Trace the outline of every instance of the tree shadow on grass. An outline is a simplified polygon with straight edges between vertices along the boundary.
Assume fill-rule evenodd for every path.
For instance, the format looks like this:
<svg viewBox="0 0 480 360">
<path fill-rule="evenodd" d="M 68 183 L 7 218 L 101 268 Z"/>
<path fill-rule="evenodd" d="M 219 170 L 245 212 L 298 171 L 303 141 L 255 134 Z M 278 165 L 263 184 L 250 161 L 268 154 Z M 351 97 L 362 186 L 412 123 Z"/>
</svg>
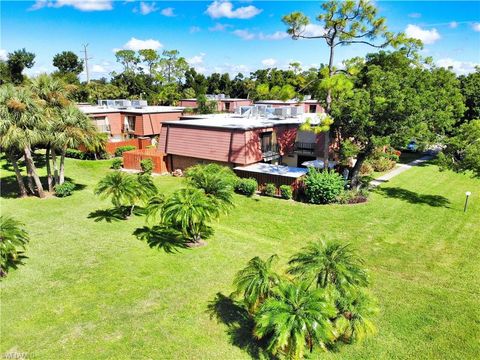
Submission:
<svg viewBox="0 0 480 360">
<path fill-rule="evenodd" d="M 17 180 L 15 175 L 4 177 L 0 178 L 0 198 L 19 198 L 19 189 Z M 74 184 L 75 186 L 74 191 L 80 191 L 86 188 L 86 185 L 74 182 L 71 178 L 67 177 L 66 176 L 65 180 Z M 40 179 L 45 191 L 49 191 L 48 190 L 47 176 L 42 176 Z M 26 188 L 28 188 L 28 180 L 26 176 L 23 177 Z"/>
<path fill-rule="evenodd" d="M 104 221 L 109 223 L 114 222 L 125 220 L 128 219 L 126 218 L 124 209 L 112 208 L 108 209 L 102 209 L 96 210 L 90 213 L 88 216 L 89 219 L 94 219 L 95 223 L 96 222 Z"/>
<path fill-rule="evenodd" d="M 180 232 L 167 226 L 163 225 L 156 225 L 151 227 L 145 226 L 141 228 L 137 228 L 132 234 L 137 237 L 137 239 L 144 241 L 148 244 L 150 248 L 155 248 L 164 250 L 167 253 L 173 253 L 178 252 L 182 249 L 190 248 L 189 242 L 184 238 Z"/>
<path fill-rule="evenodd" d="M 412 204 L 425 204 L 434 207 L 444 207 L 449 208 L 450 201 L 446 198 L 440 195 L 420 194 L 398 187 L 388 187 L 384 188 L 380 187 L 374 191 L 384 196 L 399 199 L 408 202 Z"/>
<path fill-rule="evenodd" d="M 265 341 L 260 341 L 253 335 L 254 321 L 243 306 L 230 297 L 226 296 L 221 293 L 217 293 L 214 300 L 208 304 L 207 311 L 210 315 L 211 319 L 215 318 L 219 322 L 223 323 L 228 327 L 227 331 L 232 345 L 236 346 L 245 351 L 254 359 L 277 359 L 270 354 L 266 350 L 267 345 Z"/>
</svg>

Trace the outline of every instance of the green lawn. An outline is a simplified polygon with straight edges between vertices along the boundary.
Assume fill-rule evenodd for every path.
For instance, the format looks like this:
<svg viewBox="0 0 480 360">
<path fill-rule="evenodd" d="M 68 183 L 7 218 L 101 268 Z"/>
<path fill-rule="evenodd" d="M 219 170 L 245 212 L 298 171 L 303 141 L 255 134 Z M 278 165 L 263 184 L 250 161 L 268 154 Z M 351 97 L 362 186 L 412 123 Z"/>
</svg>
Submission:
<svg viewBox="0 0 480 360">
<path fill-rule="evenodd" d="M 243 336 L 210 316 L 207 310 L 217 293 L 230 294 L 233 275 L 254 255 L 265 257 L 273 253 L 281 255 L 280 267 L 285 266 L 288 257 L 309 241 L 324 238 L 352 242 L 365 258 L 373 280 L 372 289 L 382 308 L 377 319 L 379 334 L 367 343 L 342 347 L 337 353 L 314 353 L 311 358 L 342 359 L 480 359 L 480 254 L 480 181 L 449 172 L 439 172 L 434 165 L 416 167 L 398 176 L 375 192 L 368 203 L 351 206 L 315 206 L 262 197 L 247 198 L 236 195 L 237 208 L 214 224 L 216 232 L 206 246 L 170 254 L 154 249 L 131 235 L 133 231 L 144 224 L 144 217 L 135 217 L 129 220 L 109 223 L 87 217 L 93 210 L 109 208 L 109 202 L 98 200 L 93 194 L 94 185 L 108 170 L 108 161 L 91 162 L 67 159 L 66 174 L 83 188 L 69 198 L 15 199 L 11 197 L 12 172 L 2 169 L 2 187 L 1 211 L 26 223 L 32 239 L 27 252 L 28 260 L 1 282 L 1 329 L 0 352 L 26 352 L 34 359 L 247 359 L 256 353 Z M 156 176 L 157 185 L 166 193 L 182 185 L 182 179 Z M 464 193 L 469 189 L 473 193 L 468 213 L 463 213 Z"/>
</svg>

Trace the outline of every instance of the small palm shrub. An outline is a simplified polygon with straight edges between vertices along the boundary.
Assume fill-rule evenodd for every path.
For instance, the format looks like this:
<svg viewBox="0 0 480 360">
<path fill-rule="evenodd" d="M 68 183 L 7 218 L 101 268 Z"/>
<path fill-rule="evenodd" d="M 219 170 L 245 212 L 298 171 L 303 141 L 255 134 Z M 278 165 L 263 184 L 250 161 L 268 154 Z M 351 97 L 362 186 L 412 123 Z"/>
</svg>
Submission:
<svg viewBox="0 0 480 360">
<path fill-rule="evenodd" d="M 54 189 L 55 193 L 55 196 L 60 197 L 65 197 L 70 196 L 75 188 L 75 184 L 74 184 L 70 182 L 66 181 L 62 184 L 59 184 L 55 185 Z"/>
<path fill-rule="evenodd" d="M 304 180 L 305 190 L 305 195 L 308 202 L 316 204 L 328 204 L 334 202 L 344 189 L 345 181 L 341 175 L 333 171 L 318 171 L 314 168 L 309 168 L 307 175 Z"/>
<path fill-rule="evenodd" d="M 277 196 L 276 195 L 276 187 L 274 183 L 267 183 L 264 190 L 264 195 L 271 197 Z"/>
<path fill-rule="evenodd" d="M 136 148 L 136 146 L 130 145 L 124 145 L 126 146 L 121 146 L 116 149 L 115 151 L 115 155 L 116 157 L 120 157 L 124 154 L 122 153 L 128 151 L 132 150 L 135 150 Z"/>
<path fill-rule="evenodd" d="M 121 158 L 114 158 L 112 161 L 111 165 L 111 169 L 113 169 L 118 170 L 122 168 L 123 164 L 123 159 Z"/>
<path fill-rule="evenodd" d="M 256 180 L 252 178 L 247 178 L 249 179 L 242 179 L 238 180 L 235 186 L 235 190 L 239 193 L 248 196 L 253 196 L 256 192 L 258 188 L 258 184 Z"/>
<path fill-rule="evenodd" d="M 214 163 L 210 163 L 205 165 L 201 164 L 190 167 L 185 171 L 185 176 L 193 185 L 197 187 L 202 188 L 208 193 L 208 189 L 205 189 L 203 185 L 204 179 L 209 176 L 217 176 L 222 179 L 226 182 L 233 188 L 238 180 L 238 178 L 231 168 Z"/>
<path fill-rule="evenodd" d="M 293 196 L 293 191 L 290 185 L 281 185 L 279 189 L 282 198 L 288 200 L 292 198 Z"/>
<path fill-rule="evenodd" d="M 21 261 L 22 255 L 29 240 L 29 235 L 23 227 L 23 224 L 13 219 L 13 218 L 2 215 L 0 218 L 0 278 L 7 275 L 9 268 L 15 268 L 17 264 Z"/>
<path fill-rule="evenodd" d="M 363 162 L 363 163 L 360 168 L 360 175 L 363 176 L 367 176 L 371 175 L 374 171 L 374 170 L 372 166 L 369 162 Z"/>
<path fill-rule="evenodd" d="M 144 159 L 140 161 L 140 165 L 142 172 L 142 173 L 150 175 L 152 173 L 153 169 L 153 161 L 150 159 Z"/>
</svg>

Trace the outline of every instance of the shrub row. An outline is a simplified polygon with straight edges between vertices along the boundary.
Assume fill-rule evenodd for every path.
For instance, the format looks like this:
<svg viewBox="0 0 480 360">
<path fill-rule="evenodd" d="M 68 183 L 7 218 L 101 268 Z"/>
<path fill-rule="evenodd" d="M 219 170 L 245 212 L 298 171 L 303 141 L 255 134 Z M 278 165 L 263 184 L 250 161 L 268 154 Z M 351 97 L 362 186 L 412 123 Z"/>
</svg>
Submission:
<svg viewBox="0 0 480 360">
<path fill-rule="evenodd" d="M 116 157 L 120 157 L 124 154 L 122 153 L 128 151 L 132 150 L 135 150 L 136 148 L 136 146 L 130 145 L 124 145 L 126 146 L 121 146 L 116 149 L 115 151 L 115 155 Z"/>
</svg>

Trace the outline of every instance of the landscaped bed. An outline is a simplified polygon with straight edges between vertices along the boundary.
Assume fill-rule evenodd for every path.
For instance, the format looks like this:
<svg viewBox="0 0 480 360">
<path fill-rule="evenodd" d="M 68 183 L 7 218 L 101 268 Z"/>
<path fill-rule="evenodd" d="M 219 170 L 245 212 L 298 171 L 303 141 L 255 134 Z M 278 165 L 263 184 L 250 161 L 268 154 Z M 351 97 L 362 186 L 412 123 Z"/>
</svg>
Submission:
<svg viewBox="0 0 480 360">
<path fill-rule="evenodd" d="M 379 334 L 364 343 L 341 347 L 337 352 L 313 354 L 313 358 L 363 359 L 380 358 L 451 358 L 474 359 L 480 356 L 479 334 L 480 256 L 478 252 L 480 199 L 480 182 L 463 175 L 439 171 L 434 165 L 416 166 L 375 190 L 364 206 L 314 205 L 256 196 L 252 198 L 235 195 L 236 208 L 213 224 L 215 233 L 206 246 L 169 253 L 151 248 L 131 234 L 145 224 L 145 217 L 134 216 L 127 220 L 89 218 L 89 213 L 111 205 L 93 195 L 95 185 L 110 169 L 111 160 L 93 162 L 67 159 L 68 175 L 77 186 L 70 197 L 41 199 L 36 198 L 16 199 L 16 184 L 13 171 L 2 161 L 2 214 L 11 215 L 25 223 L 31 239 L 26 252 L 28 259 L 1 281 L 1 353 L 23 352 L 36 359 L 167 359 L 248 359 L 259 351 L 247 342 L 245 335 L 212 316 L 209 306 L 219 293 L 229 296 L 234 275 L 254 256 L 265 258 L 276 252 L 280 257 L 279 271 L 285 269 L 288 257 L 309 242 L 323 238 L 352 243 L 366 261 L 372 280 L 372 292 L 378 300 L 380 312 L 375 320 Z M 184 178 L 154 177 L 161 192 L 168 194 L 184 185 Z M 462 212 L 466 191 L 473 192 L 467 213 Z"/>
</svg>

